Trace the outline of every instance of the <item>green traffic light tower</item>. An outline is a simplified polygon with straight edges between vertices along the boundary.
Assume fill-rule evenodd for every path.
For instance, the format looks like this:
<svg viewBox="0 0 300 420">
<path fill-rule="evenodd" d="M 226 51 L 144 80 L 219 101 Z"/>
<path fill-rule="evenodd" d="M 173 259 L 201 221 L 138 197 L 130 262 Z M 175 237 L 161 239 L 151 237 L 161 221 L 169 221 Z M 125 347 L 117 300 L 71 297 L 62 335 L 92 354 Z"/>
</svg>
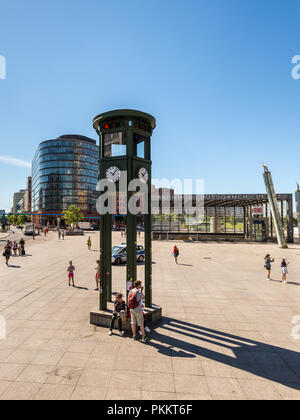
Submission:
<svg viewBox="0 0 300 420">
<path fill-rule="evenodd" d="M 126 290 L 137 278 L 137 261 L 136 257 L 137 235 L 137 215 L 131 212 L 129 206 L 130 201 L 136 191 L 128 191 L 128 187 L 131 181 L 138 180 L 147 185 L 147 196 L 143 202 L 144 206 L 141 212 L 144 216 L 145 238 L 145 290 L 146 304 L 147 308 L 152 308 L 152 226 L 151 203 L 151 138 L 153 131 L 156 127 L 156 121 L 153 116 L 139 111 L 129 110 L 115 110 L 98 115 L 93 121 L 93 126 L 100 138 L 100 180 L 105 179 L 115 184 L 118 198 L 119 208 L 122 198 L 122 174 L 127 173 L 126 186 L 126 195 L 127 247 L 127 257 Z M 100 216 L 100 247 L 101 251 L 100 262 L 101 267 L 100 282 L 100 311 L 107 311 L 107 302 L 112 302 L 112 220 L 113 215 L 110 211 Z M 100 197 L 107 192 L 100 191 Z M 114 214 L 121 210 L 116 208 Z"/>
</svg>

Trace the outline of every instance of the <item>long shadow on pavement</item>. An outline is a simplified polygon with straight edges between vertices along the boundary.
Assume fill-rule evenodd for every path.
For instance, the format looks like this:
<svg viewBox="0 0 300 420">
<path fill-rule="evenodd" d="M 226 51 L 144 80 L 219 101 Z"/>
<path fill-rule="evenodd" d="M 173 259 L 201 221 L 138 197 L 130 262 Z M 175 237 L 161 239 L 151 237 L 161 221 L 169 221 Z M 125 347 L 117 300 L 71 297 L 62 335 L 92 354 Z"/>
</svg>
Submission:
<svg viewBox="0 0 300 420">
<path fill-rule="evenodd" d="M 300 390 L 300 353 L 294 351 L 248 339 L 175 319 L 169 318 L 164 318 L 162 323 L 159 328 L 177 335 L 176 337 L 162 334 L 154 329 L 150 337 L 158 343 L 150 341 L 148 345 L 155 348 L 161 353 L 167 356 L 174 357 L 193 358 L 199 356 L 248 372 L 262 378 L 273 381 L 294 389 Z M 190 338 L 198 340 L 205 345 L 205 343 L 212 344 L 220 347 L 220 352 L 205 348 L 197 344 L 190 343 L 184 340 Z M 233 357 L 222 353 L 222 349 L 228 349 L 232 351 Z"/>
</svg>

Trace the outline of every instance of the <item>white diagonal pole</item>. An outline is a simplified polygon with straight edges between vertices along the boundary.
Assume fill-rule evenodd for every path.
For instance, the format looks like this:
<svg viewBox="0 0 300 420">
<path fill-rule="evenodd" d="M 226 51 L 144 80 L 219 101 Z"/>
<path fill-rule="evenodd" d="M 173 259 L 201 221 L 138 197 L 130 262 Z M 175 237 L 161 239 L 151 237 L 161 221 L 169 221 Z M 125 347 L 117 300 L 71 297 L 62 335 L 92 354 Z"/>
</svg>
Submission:
<svg viewBox="0 0 300 420">
<path fill-rule="evenodd" d="M 264 173 L 263 175 L 267 193 L 269 203 L 275 227 L 277 238 L 278 244 L 280 248 L 288 248 L 287 243 L 285 239 L 283 226 L 279 211 L 278 203 L 275 191 L 271 173 L 268 169 L 266 165 L 262 165 L 264 166 Z"/>
</svg>

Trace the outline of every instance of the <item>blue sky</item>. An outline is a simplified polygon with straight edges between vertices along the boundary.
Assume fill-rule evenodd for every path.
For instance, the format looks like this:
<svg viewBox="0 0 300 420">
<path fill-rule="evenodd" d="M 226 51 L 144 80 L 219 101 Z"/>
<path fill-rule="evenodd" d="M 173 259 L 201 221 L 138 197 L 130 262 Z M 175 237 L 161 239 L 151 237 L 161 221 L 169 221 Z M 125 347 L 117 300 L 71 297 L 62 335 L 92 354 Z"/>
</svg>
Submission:
<svg viewBox="0 0 300 420">
<path fill-rule="evenodd" d="M 15 161 L 4 162 L 3 156 L 30 162 L 39 142 L 65 134 L 76 133 L 96 138 L 92 125 L 93 116 L 110 109 L 131 108 L 151 113 L 157 118 L 158 126 L 152 139 L 154 178 L 205 178 L 205 193 L 249 193 L 264 192 L 261 162 L 266 161 L 272 170 L 277 192 L 294 192 L 296 181 L 300 182 L 299 164 L 300 110 L 300 82 L 291 77 L 292 57 L 300 52 L 300 1 L 257 0 L 113 0 L 109 1 L 95 0 L 28 0 L 0 1 L 0 55 L 5 57 L 7 65 L 7 79 L 0 81 L 0 175 L 1 183 L 0 208 L 10 209 L 14 191 L 24 187 L 30 168 L 16 165 Z"/>
</svg>

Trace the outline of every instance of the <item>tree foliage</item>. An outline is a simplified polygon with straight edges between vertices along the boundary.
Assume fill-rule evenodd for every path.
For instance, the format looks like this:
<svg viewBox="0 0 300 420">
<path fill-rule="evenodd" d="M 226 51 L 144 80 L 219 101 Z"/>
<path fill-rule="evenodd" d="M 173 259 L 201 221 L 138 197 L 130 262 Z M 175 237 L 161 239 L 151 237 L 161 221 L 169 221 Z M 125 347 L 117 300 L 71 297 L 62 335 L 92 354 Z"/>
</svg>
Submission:
<svg viewBox="0 0 300 420">
<path fill-rule="evenodd" d="M 6 222 L 13 225 L 17 225 L 17 216 L 15 215 L 9 215 L 7 216 L 6 217 Z"/>
<path fill-rule="evenodd" d="M 17 216 L 17 225 L 23 226 L 25 223 L 29 222 L 29 217 L 26 215 L 21 215 Z"/>
<path fill-rule="evenodd" d="M 71 205 L 67 210 L 63 212 L 63 216 L 68 225 L 70 225 L 73 227 L 84 219 L 84 216 L 80 208 L 79 208 L 75 205 Z"/>
</svg>

